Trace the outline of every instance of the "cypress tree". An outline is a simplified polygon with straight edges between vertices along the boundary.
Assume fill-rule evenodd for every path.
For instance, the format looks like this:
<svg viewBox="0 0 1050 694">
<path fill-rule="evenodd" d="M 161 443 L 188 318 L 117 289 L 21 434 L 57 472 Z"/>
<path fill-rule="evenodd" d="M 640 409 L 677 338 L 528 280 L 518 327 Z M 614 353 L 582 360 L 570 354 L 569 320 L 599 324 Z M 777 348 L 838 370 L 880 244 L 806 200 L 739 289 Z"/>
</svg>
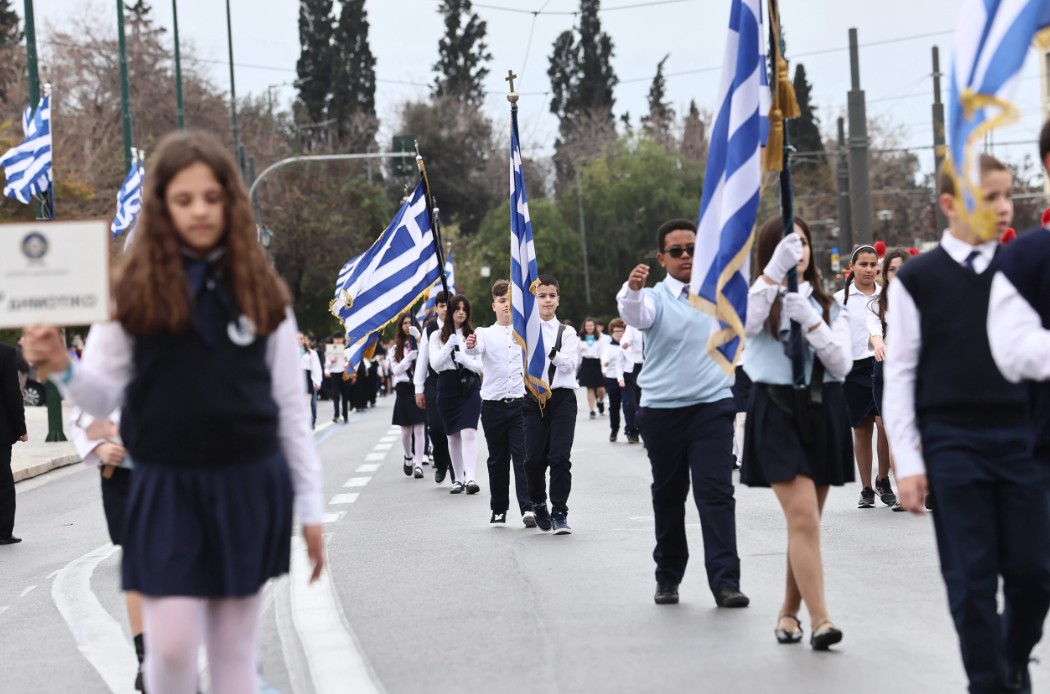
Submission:
<svg viewBox="0 0 1050 694">
<path fill-rule="evenodd" d="M 487 23 L 472 11 L 471 0 L 444 0 L 438 10 L 444 16 L 445 34 L 439 41 L 439 60 L 433 67 L 437 75 L 432 90 L 433 97 L 452 96 L 480 106 L 485 97 L 484 81 L 489 72 L 485 64 L 492 59 L 486 43 Z"/>
<path fill-rule="evenodd" d="M 297 82 L 299 101 L 305 109 L 308 120 L 313 123 L 318 123 L 324 120 L 327 103 L 330 96 L 333 64 L 331 43 L 333 34 L 333 0 L 301 0 L 299 14 L 300 57 L 297 62 Z"/>
<path fill-rule="evenodd" d="M 669 146 L 672 140 L 671 128 L 675 118 L 675 114 L 669 103 L 665 102 L 666 86 L 663 70 L 669 54 L 658 63 L 657 70 L 650 88 L 648 97 L 649 113 L 642 118 L 643 128 L 656 142 Z"/>
<path fill-rule="evenodd" d="M 811 100 L 812 86 L 808 81 L 804 65 L 800 62 L 796 67 L 793 84 L 800 109 L 800 114 L 798 118 L 787 121 L 790 141 L 798 152 L 809 153 L 817 153 L 800 157 L 798 164 L 819 163 L 824 160 L 825 152 L 823 138 L 820 131 L 819 119 L 814 112 Z"/>
<path fill-rule="evenodd" d="M 332 51 L 332 90 L 328 108 L 328 116 L 335 121 L 336 134 L 342 146 L 354 152 L 362 152 L 373 146 L 378 125 L 375 110 L 375 60 L 370 48 L 368 38 L 369 25 L 363 0 L 344 0 L 335 30 Z"/>
<path fill-rule="evenodd" d="M 706 160 L 708 145 L 706 138 L 706 126 L 695 100 L 691 100 L 688 113 L 684 120 L 681 148 L 683 154 L 688 160 L 702 162 Z"/>
<path fill-rule="evenodd" d="M 598 12 L 600 8 L 600 0 L 581 0 L 580 19 L 580 72 L 579 93 L 582 108 L 607 118 L 610 123 L 614 121 L 613 110 L 614 100 L 613 91 L 618 81 L 611 64 L 613 53 L 613 45 L 610 36 L 602 32 Z"/>
</svg>

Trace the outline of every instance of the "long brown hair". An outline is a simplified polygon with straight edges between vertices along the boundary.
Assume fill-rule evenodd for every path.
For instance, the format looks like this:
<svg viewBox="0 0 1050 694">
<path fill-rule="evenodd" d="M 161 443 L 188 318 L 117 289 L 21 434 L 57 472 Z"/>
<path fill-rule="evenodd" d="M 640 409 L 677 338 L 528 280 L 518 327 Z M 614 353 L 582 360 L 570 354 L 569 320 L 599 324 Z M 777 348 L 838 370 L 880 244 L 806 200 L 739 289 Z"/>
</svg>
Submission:
<svg viewBox="0 0 1050 694">
<path fill-rule="evenodd" d="M 254 323 L 257 335 L 271 334 L 284 319 L 291 301 L 287 287 L 269 263 L 258 240 L 247 193 L 233 159 L 218 139 L 208 133 L 190 131 L 169 134 L 162 139 L 153 157 L 143 187 L 143 206 L 129 250 L 119 261 L 114 278 L 116 318 L 130 334 L 153 335 L 165 332 L 176 334 L 185 332 L 189 327 L 192 300 L 180 248 L 180 241 L 165 201 L 166 188 L 178 173 L 197 162 L 207 165 L 225 192 L 224 211 L 225 232 L 220 243 L 226 248 L 219 265 L 240 311 Z"/>
<path fill-rule="evenodd" d="M 446 319 L 441 331 L 441 341 L 446 344 L 454 329 L 454 320 L 453 316 L 458 307 L 462 304 L 465 310 L 466 317 L 462 327 L 464 338 L 472 334 L 474 330 L 471 324 L 471 306 L 467 297 L 461 294 L 457 294 L 448 301 L 447 308 Z"/>
<path fill-rule="evenodd" d="M 888 251 L 884 257 L 883 262 L 883 286 L 881 291 L 877 297 L 870 302 L 869 306 L 874 303 L 874 309 L 878 316 L 883 330 L 883 334 L 885 338 L 887 325 L 886 320 L 886 313 L 888 306 L 888 299 L 889 279 L 887 271 L 893 260 L 901 258 L 901 265 L 909 260 L 911 256 L 907 250 L 903 248 L 895 248 Z"/>
<path fill-rule="evenodd" d="M 597 323 L 598 323 L 596 319 L 592 317 L 586 317 L 581 325 L 581 327 L 578 332 L 578 336 L 581 340 L 590 334 L 597 338 L 598 334 Z M 587 333 L 586 328 L 588 322 L 592 323 L 593 333 Z"/>
<path fill-rule="evenodd" d="M 757 232 L 757 246 L 754 279 L 758 278 L 770 260 L 778 244 L 784 237 L 784 224 L 781 216 L 777 215 L 764 222 Z M 793 222 L 802 230 L 811 250 L 809 263 L 801 278 L 809 283 L 812 288 L 813 296 L 822 308 L 825 322 L 830 324 L 830 308 L 835 300 L 823 289 L 815 264 L 812 251 L 812 236 L 807 223 L 797 215 Z M 768 332 L 775 337 L 779 337 L 781 302 L 779 295 L 771 307 L 765 326 Z"/>
<path fill-rule="evenodd" d="M 410 327 L 418 327 L 415 319 L 410 312 L 405 312 L 399 318 L 396 323 L 397 327 L 395 342 L 395 360 L 399 362 L 403 361 L 406 350 L 406 345 L 411 348 L 409 341 L 412 336 L 406 334 L 403 325 L 405 318 L 411 319 Z"/>
</svg>

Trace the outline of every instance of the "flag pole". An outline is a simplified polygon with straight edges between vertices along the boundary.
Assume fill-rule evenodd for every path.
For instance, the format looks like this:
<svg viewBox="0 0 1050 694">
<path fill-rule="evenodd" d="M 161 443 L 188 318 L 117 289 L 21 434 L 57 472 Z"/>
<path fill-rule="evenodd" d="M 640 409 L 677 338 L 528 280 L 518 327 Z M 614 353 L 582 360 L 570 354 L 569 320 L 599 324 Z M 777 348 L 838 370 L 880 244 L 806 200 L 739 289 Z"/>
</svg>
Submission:
<svg viewBox="0 0 1050 694">
<path fill-rule="evenodd" d="M 428 214 L 431 220 L 433 232 L 433 240 L 438 260 L 442 290 L 448 300 L 448 288 L 444 270 L 445 264 L 444 255 L 442 251 L 440 225 L 430 188 L 424 161 L 420 153 L 418 140 L 414 142 L 417 166 L 424 189 L 424 197 Z"/>
</svg>

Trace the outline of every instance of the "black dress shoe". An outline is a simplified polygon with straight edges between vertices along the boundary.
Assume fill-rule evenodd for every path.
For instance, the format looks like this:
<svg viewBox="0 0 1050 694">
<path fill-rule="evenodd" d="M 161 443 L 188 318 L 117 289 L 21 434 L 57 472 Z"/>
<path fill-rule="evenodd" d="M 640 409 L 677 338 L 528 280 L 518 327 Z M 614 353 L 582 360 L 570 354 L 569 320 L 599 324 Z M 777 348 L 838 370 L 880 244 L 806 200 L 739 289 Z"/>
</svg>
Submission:
<svg viewBox="0 0 1050 694">
<path fill-rule="evenodd" d="M 796 615 L 790 614 L 781 614 L 778 621 L 778 625 L 775 629 L 775 634 L 777 641 L 781 644 L 793 644 L 801 642 L 803 634 L 801 623 Z M 779 620 L 790 619 L 796 623 L 797 629 L 790 631 L 782 629 L 779 625 Z"/>
<path fill-rule="evenodd" d="M 435 467 L 434 473 L 435 482 L 440 485 L 445 480 L 447 472 L 446 470 Z"/>
<path fill-rule="evenodd" d="M 716 603 L 718 607 L 731 608 L 736 608 L 747 607 L 749 604 L 749 598 L 738 589 L 734 588 L 721 588 L 715 595 Z"/>
<path fill-rule="evenodd" d="M 22 539 L 13 535 L 6 538 L 0 540 L 0 545 L 5 545 L 14 544 L 22 542 Z"/>
<path fill-rule="evenodd" d="M 821 651 L 828 650 L 830 646 L 839 643 L 843 637 L 843 632 L 834 627 L 829 621 L 825 620 L 816 626 L 810 640 L 810 644 L 813 650 Z M 822 630 L 825 626 L 828 628 Z"/>
<path fill-rule="evenodd" d="M 1024 694 L 1031 694 L 1032 688 L 1028 664 L 1026 663 L 1022 665 L 1007 662 L 1005 687 L 1007 692 L 1018 692 Z"/>
<path fill-rule="evenodd" d="M 655 603 L 660 605 L 669 604 L 679 604 L 678 584 L 670 583 L 658 583 L 654 597 Z"/>
</svg>

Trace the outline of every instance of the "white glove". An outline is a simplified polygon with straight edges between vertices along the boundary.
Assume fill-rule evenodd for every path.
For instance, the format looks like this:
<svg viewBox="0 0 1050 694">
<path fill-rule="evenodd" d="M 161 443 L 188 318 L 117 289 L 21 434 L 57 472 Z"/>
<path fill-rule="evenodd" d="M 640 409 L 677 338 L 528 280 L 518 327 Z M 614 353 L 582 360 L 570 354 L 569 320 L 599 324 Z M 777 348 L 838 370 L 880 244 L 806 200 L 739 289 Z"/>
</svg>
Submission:
<svg viewBox="0 0 1050 694">
<path fill-rule="evenodd" d="M 449 337 L 447 344 L 453 346 L 461 346 L 461 341 L 458 334 L 454 332 L 452 332 Z"/>
<path fill-rule="evenodd" d="M 404 360 L 409 362 L 415 360 L 418 355 L 418 350 L 409 350 L 404 356 Z"/>
<path fill-rule="evenodd" d="M 455 362 L 463 366 L 467 366 L 467 356 L 463 352 L 457 351 L 453 356 Z"/>
<path fill-rule="evenodd" d="M 784 314 L 791 320 L 800 324 L 804 330 L 810 330 L 823 321 L 822 317 L 812 305 L 808 299 L 797 293 L 793 292 L 789 292 L 782 295 L 783 309 Z"/>
<path fill-rule="evenodd" d="M 769 262 L 762 272 L 777 284 L 783 281 L 789 270 L 796 267 L 801 262 L 803 255 L 802 240 L 798 234 L 793 233 L 784 237 L 778 244 Z"/>
<path fill-rule="evenodd" d="M 410 335 L 417 340 L 421 340 L 421 332 L 415 325 L 411 325 L 409 331 Z"/>
</svg>

